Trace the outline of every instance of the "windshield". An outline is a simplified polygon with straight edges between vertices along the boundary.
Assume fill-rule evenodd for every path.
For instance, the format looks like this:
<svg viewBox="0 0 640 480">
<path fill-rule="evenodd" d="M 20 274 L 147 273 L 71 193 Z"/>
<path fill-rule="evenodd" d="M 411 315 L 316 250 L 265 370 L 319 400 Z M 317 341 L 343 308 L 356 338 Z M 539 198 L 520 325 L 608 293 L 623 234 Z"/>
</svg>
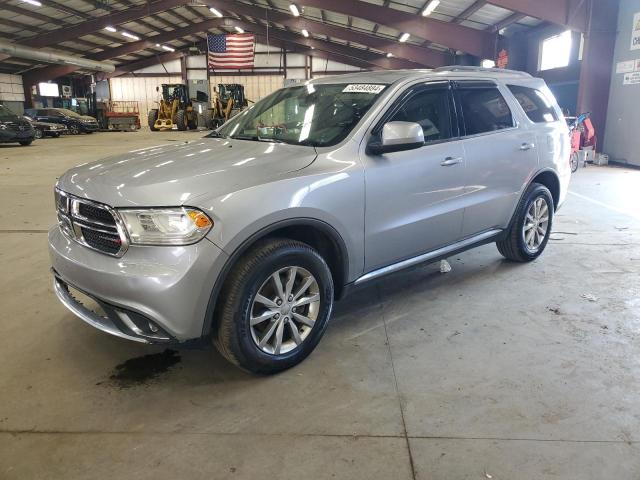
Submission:
<svg viewBox="0 0 640 480">
<path fill-rule="evenodd" d="M 17 116 L 10 110 L 6 107 L 2 105 L 0 105 L 0 121 L 13 121 L 17 120 Z"/>
<path fill-rule="evenodd" d="M 69 109 L 61 108 L 57 110 L 59 110 L 63 113 L 68 116 L 75 117 L 79 117 L 81 116 L 77 113 Z"/>
<path fill-rule="evenodd" d="M 226 123 L 217 133 L 237 139 L 260 141 L 274 141 L 298 145 L 329 146 L 339 143 L 348 135 L 385 89 L 387 85 L 373 84 L 324 84 L 318 85 L 309 84 L 301 86 L 281 89 L 266 97 L 247 110 Z"/>
</svg>

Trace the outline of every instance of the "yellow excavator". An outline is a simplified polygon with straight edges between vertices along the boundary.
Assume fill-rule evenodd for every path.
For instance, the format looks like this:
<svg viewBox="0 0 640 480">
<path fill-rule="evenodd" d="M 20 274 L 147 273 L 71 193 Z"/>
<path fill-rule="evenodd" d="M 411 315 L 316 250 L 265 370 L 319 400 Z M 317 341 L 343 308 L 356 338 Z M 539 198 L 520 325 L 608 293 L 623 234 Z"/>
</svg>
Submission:
<svg viewBox="0 0 640 480">
<path fill-rule="evenodd" d="M 184 84 L 161 84 L 162 96 L 159 102 L 159 108 L 150 110 L 148 116 L 148 123 L 151 131 L 169 130 L 176 126 L 178 130 L 197 129 L 198 123 L 198 115 L 189 98 L 187 92 L 187 86 Z M 160 92 L 160 86 L 155 89 Z"/>
</svg>

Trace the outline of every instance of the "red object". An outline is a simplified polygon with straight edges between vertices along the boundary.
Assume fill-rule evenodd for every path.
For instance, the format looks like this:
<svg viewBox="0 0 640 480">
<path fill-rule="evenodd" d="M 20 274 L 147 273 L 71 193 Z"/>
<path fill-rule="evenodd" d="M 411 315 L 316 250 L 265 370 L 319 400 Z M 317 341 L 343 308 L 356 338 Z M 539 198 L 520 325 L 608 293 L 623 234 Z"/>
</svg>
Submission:
<svg viewBox="0 0 640 480">
<path fill-rule="evenodd" d="M 590 118 L 585 119 L 583 124 L 584 126 L 584 132 L 583 137 L 582 146 L 593 146 L 595 151 L 596 146 L 596 142 L 597 138 L 595 134 L 595 129 L 590 119 Z"/>
</svg>

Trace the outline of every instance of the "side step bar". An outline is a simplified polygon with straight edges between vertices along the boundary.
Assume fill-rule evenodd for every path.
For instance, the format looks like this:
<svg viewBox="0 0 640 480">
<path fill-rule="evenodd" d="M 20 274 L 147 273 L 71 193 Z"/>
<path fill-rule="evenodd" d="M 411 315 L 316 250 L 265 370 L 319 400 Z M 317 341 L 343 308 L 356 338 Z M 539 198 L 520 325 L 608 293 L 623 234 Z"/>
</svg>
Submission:
<svg viewBox="0 0 640 480">
<path fill-rule="evenodd" d="M 391 265 L 375 270 L 364 275 L 355 280 L 354 284 L 358 285 L 373 279 L 413 266 L 418 264 L 425 263 L 431 260 L 444 257 L 453 252 L 460 251 L 475 244 L 480 244 L 502 233 L 502 230 L 494 229 L 468 238 L 461 241 L 421 255 L 395 263 Z"/>
</svg>

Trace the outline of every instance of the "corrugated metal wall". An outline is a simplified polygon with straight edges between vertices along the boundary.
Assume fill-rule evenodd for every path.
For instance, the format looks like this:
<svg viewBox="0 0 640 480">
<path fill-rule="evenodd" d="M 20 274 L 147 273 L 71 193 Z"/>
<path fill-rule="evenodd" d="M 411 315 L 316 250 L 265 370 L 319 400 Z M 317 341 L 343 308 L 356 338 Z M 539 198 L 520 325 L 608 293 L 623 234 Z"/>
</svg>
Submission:
<svg viewBox="0 0 640 480">
<path fill-rule="evenodd" d="M 182 83 L 180 75 L 175 76 L 159 77 L 118 77 L 110 79 L 111 99 L 116 101 L 121 100 L 139 101 L 140 111 L 140 120 L 142 126 L 147 126 L 147 118 L 149 110 L 157 107 L 157 103 L 160 97 L 160 93 L 156 91 L 156 87 L 164 83 Z"/>
</svg>

